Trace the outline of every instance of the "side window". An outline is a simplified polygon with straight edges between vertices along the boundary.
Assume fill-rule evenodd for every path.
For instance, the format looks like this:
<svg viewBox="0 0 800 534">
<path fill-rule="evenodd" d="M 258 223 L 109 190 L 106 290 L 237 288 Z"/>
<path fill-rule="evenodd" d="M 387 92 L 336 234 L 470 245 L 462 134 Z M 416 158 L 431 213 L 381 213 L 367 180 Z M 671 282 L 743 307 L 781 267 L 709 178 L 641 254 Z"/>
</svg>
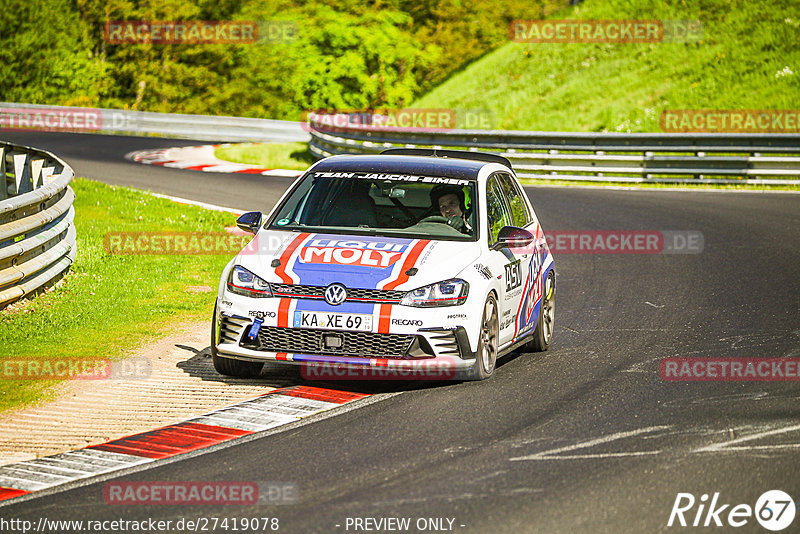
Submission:
<svg viewBox="0 0 800 534">
<path fill-rule="evenodd" d="M 504 227 L 512 224 L 503 197 L 502 190 L 498 182 L 497 175 L 490 177 L 487 183 L 487 204 L 488 226 L 490 237 L 490 243 L 494 243 L 500 230 Z"/>
<path fill-rule="evenodd" d="M 513 225 L 521 228 L 526 226 L 531 220 L 525 200 L 522 196 L 523 194 L 510 175 L 506 174 L 500 174 L 498 182 L 504 193 L 510 212 L 511 219 Z"/>
</svg>

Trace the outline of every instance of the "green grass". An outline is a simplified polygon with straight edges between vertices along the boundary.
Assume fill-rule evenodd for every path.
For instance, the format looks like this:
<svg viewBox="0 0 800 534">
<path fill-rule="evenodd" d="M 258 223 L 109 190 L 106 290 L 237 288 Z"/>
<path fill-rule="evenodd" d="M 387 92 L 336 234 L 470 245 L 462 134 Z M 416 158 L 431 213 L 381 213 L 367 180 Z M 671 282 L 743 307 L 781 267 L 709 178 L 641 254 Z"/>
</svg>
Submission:
<svg viewBox="0 0 800 534">
<path fill-rule="evenodd" d="M 704 24 L 704 39 L 694 43 L 654 43 L 646 44 L 612 43 L 593 44 L 581 43 L 508 43 L 478 60 L 409 106 L 413 108 L 445 108 L 457 110 L 457 115 L 478 114 L 483 120 L 472 121 L 489 128 L 550 131 L 625 132 L 659 132 L 659 115 L 665 109 L 799 109 L 800 103 L 800 16 L 795 1 L 701 0 L 668 3 L 657 0 L 587 0 L 581 4 L 558 13 L 549 18 L 699 20 Z"/>
<path fill-rule="evenodd" d="M 224 227 L 234 225 L 235 215 L 178 204 L 132 189 L 110 186 L 84 179 L 77 179 L 71 184 L 76 194 L 77 257 L 69 272 L 56 287 L 29 300 L 14 305 L 0 313 L 0 359 L 33 358 L 56 360 L 63 358 L 102 358 L 117 359 L 132 353 L 136 346 L 169 334 L 175 325 L 190 320 L 210 319 L 220 273 L 232 255 L 111 255 L 104 249 L 104 236 L 109 232 L 173 231 L 184 232 L 224 232 Z M 0 380 L 0 411 L 53 397 L 54 381 L 31 380 Z M 186 291 L 187 286 L 210 286 L 211 291 L 197 294 Z"/>
<path fill-rule="evenodd" d="M 294 143 L 252 143 L 223 145 L 215 150 L 216 157 L 228 161 L 262 166 L 266 168 L 275 169 L 306 170 L 315 160 L 309 151 L 306 143 L 296 142 Z"/>
</svg>

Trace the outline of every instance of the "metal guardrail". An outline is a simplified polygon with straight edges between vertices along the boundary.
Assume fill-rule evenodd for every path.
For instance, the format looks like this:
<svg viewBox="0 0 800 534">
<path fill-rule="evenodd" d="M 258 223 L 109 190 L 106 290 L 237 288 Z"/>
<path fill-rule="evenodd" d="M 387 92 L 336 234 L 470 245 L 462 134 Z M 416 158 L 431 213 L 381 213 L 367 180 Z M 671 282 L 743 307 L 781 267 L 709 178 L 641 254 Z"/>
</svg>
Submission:
<svg viewBox="0 0 800 534">
<path fill-rule="evenodd" d="M 46 284 L 66 271 L 73 261 L 76 253 L 76 232 L 73 224 L 74 214 L 73 201 L 76 195 L 68 185 L 73 177 L 73 171 L 64 161 L 49 152 L 31 147 L 15 145 L 0 141 L 0 309 Z"/>
<path fill-rule="evenodd" d="M 492 151 L 509 159 L 519 177 L 552 180 L 627 182 L 787 184 L 800 184 L 800 135 L 792 134 L 573 133 L 484 130 L 436 130 L 418 131 L 378 128 L 358 124 L 333 127 L 313 121 L 309 123 L 311 133 L 310 150 L 318 158 L 339 154 L 371 154 L 393 147 L 434 147 Z"/>
<path fill-rule="evenodd" d="M 310 138 L 302 123 L 289 121 L 221 116 L 176 114 L 94 108 L 83 108 L 0 102 L 0 128 L 31 127 L 37 119 L 42 123 L 35 129 L 45 129 L 73 131 L 145 136 L 149 135 L 223 142 L 307 142 Z M 70 124 L 70 118 L 75 118 L 74 124 Z"/>
</svg>

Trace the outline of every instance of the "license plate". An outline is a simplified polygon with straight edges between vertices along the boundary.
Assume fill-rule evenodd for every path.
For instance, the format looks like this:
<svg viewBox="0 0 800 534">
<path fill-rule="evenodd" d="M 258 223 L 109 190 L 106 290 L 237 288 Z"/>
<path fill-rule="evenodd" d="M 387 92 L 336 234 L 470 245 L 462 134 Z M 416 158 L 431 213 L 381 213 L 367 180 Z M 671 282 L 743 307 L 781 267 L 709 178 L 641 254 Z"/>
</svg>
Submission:
<svg viewBox="0 0 800 534">
<path fill-rule="evenodd" d="M 372 315 L 368 314 L 358 314 L 336 313 L 305 311 L 294 311 L 294 317 L 293 326 L 299 328 L 313 328 L 339 330 L 368 331 L 372 331 Z"/>
</svg>

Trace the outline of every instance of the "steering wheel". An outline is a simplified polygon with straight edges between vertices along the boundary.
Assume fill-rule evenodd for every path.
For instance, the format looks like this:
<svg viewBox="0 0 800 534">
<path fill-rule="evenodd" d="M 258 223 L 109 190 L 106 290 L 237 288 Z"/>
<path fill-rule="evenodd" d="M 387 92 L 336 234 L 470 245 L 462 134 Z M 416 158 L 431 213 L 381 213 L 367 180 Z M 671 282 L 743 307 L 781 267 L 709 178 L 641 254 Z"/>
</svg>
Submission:
<svg viewBox="0 0 800 534">
<path fill-rule="evenodd" d="M 440 223 L 445 224 L 458 231 L 463 233 L 465 226 L 464 220 L 460 217 L 456 216 L 448 217 L 434 215 L 423 218 L 419 223 Z"/>
<path fill-rule="evenodd" d="M 433 215 L 424 218 L 417 223 L 439 223 L 448 224 L 448 220 L 446 217 L 439 215 Z"/>
</svg>

